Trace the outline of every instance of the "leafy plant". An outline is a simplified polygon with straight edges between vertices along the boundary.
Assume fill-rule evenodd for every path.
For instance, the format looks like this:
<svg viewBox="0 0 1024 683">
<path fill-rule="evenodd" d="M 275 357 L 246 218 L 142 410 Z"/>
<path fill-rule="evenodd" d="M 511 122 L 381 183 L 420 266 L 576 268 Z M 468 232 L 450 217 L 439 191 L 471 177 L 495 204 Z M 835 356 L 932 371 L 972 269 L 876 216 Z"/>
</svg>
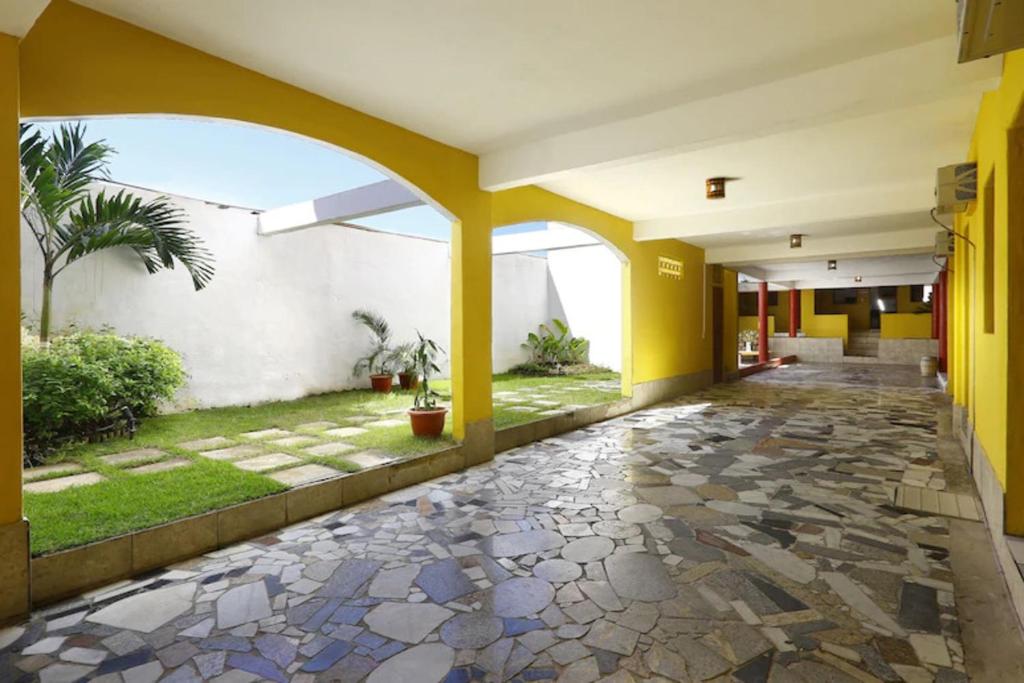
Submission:
<svg viewBox="0 0 1024 683">
<path fill-rule="evenodd" d="M 418 341 L 414 346 L 415 369 L 421 379 L 417 389 L 413 410 L 432 410 L 436 409 L 439 393 L 429 387 L 430 375 L 441 372 L 436 362 L 437 356 L 444 353 L 443 349 L 434 341 L 425 337 L 417 331 Z"/>
<path fill-rule="evenodd" d="M 537 333 L 529 333 L 526 341 L 522 346 L 530 351 L 532 362 L 539 365 L 558 367 L 567 364 L 577 364 L 587 362 L 589 351 L 589 341 L 582 337 L 573 337 L 567 324 L 561 320 L 556 318 L 552 320 L 553 329 L 546 324 L 539 325 Z"/>
<path fill-rule="evenodd" d="M 746 350 L 745 347 L 755 351 L 758 341 L 758 335 L 757 331 L 748 329 L 740 332 L 738 338 L 741 346 L 741 350 Z"/>
<path fill-rule="evenodd" d="M 43 258 L 43 291 L 39 331 L 40 340 L 46 342 L 50 335 L 54 281 L 69 265 L 90 254 L 116 247 L 126 247 L 134 250 L 149 273 L 174 268 L 176 260 L 189 271 L 196 291 L 206 286 L 214 274 L 213 260 L 200 238 L 186 227 L 182 210 L 173 206 L 165 196 L 146 202 L 123 189 L 110 196 L 102 190 L 93 196 L 88 186 L 96 180 L 108 179 L 107 164 L 114 150 L 102 142 L 85 143 L 85 126 L 65 124 L 48 138 L 30 124 L 23 124 L 20 129 L 21 187 L 20 211 L 35 239 Z"/>
<path fill-rule="evenodd" d="M 405 342 L 395 347 L 392 352 L 392 358 L 396 367 L 398 368 L 400 373 L 412 375 L 416 372 L 416 361 L 415 352 L 417 345 L 415 342 Z"/>
<path fill-rule="evenodd" d="M 56 338 L 49 344 L 32 343 L 24 345 L 22 352 L 23 380 L 23 417 L 26 459 L 35 461 L 65 442 L 85 438 L 108 421 L 111 412 L 128 407 L 136 417 L 154 414 L 160 400 L 171 398 L 186 379 L 179 356 L 159 341 L 139 338 L 126 338 L 107 333 L 82 332 Z"/>
<path fill-rule="evenodd" d="M 378 313 L 365 309 L 360 309 L 352 312 L 352 317 L 368 329 L 371 339 L 371 345 L 367 354 L 358 360 L 353 368 L 353 375 L 360 376 L 367 371 L 372 375 L 392 375 L 395 359 L 395 353 L 391 346 L 392 331 L 386 319 Z"/>
</svg>

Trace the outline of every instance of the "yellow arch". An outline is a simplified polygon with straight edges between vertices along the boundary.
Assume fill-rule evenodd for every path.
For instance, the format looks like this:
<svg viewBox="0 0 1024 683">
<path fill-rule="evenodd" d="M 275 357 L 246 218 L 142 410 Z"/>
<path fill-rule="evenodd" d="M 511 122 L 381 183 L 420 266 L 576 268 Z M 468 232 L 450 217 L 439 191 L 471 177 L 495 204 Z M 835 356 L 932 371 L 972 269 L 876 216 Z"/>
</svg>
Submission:
<svg viewBox="0 0 1024 683">
<path fill-rule="evenodd" d="M 318 140 L 364 158 L 413 186 L 458 221 L 453 224 L 452 350 L 455 433 L 462 438 L 470 424 L 490 421 L 490 356 L 481 350 L 490 348 L 489 327 L 470 323 L 467 311 L 489 311 L 489 293 L 461 287 L 463 281 L 490 281 L 489 243 L 489 196 L 477 187 L 477 158 L 470 154 L 134 26 L 64 0 L 53 1 L 20 44 L 21 116 L 42 118 L 148 114 L 180 115 L 248 122 Z"/>
</svg>

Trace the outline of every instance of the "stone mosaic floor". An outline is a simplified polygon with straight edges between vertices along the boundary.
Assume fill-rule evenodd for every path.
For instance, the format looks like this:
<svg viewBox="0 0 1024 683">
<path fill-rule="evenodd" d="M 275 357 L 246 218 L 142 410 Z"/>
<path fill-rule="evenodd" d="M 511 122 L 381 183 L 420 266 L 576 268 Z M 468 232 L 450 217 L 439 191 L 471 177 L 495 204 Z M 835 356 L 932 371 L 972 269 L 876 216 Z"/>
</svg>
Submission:
<svg viewBox="0 0 1024 683">
<path fill-rule="evenodd" d="M 692 681 L 966 681 L 948 554 L 947 518 L 898 511 L 888 503 L 900 482 L 941 490 L 945 480 L 936 452 L 936 392 L 894 368 L 798 366 L 765 373 L 500 455 L 488 465 L 449 476 L 37 612 L 27 623 L 0 631 L 0 680 L 7 681 L 342 681 L 381 683 L 556 680 L 569 682 Z"/>
</svg>

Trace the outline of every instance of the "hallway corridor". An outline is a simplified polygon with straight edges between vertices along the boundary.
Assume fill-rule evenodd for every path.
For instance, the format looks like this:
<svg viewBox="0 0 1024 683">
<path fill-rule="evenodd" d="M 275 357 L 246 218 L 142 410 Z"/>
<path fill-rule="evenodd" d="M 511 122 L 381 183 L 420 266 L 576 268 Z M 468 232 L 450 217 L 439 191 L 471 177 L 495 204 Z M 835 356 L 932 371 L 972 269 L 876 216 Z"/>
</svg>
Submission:
<svg viewBox="0 0 1024 683">
<path fill-rule="evenodd" d="M 30 623 L 0 631 L 0 681 L 100 681 L 453 681 L 776 681 L 965 681 L 965 654 L 952 571 L 950 517 L 904 512 L 891 506 L 897 484 L 973 494 L 962 464 L 940 457 L 936 434 L 943 397 L 907 367 L 795 365 L 774 370 L 499 455 L 494 462 L 320 518 L 34 614 Z M 1017 633 L 988 634 L 1016 644 Z"/>
</svg>

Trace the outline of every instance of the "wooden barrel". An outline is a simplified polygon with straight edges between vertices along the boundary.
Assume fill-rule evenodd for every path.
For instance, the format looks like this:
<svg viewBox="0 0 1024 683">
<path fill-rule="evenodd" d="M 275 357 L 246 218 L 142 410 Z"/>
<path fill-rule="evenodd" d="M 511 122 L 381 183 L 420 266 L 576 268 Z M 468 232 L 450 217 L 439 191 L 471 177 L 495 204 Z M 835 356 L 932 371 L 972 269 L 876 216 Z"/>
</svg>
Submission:
<svg viewBox="0 0 1024 683">
<path fill-rule="evenodd" d="M 936 376 L 937 370 L 937 358 L 933 356 L 922 356 L 920 362 L 920 371 L 922 376 L 927 377 L 932 377 Z"/>
</svg>

